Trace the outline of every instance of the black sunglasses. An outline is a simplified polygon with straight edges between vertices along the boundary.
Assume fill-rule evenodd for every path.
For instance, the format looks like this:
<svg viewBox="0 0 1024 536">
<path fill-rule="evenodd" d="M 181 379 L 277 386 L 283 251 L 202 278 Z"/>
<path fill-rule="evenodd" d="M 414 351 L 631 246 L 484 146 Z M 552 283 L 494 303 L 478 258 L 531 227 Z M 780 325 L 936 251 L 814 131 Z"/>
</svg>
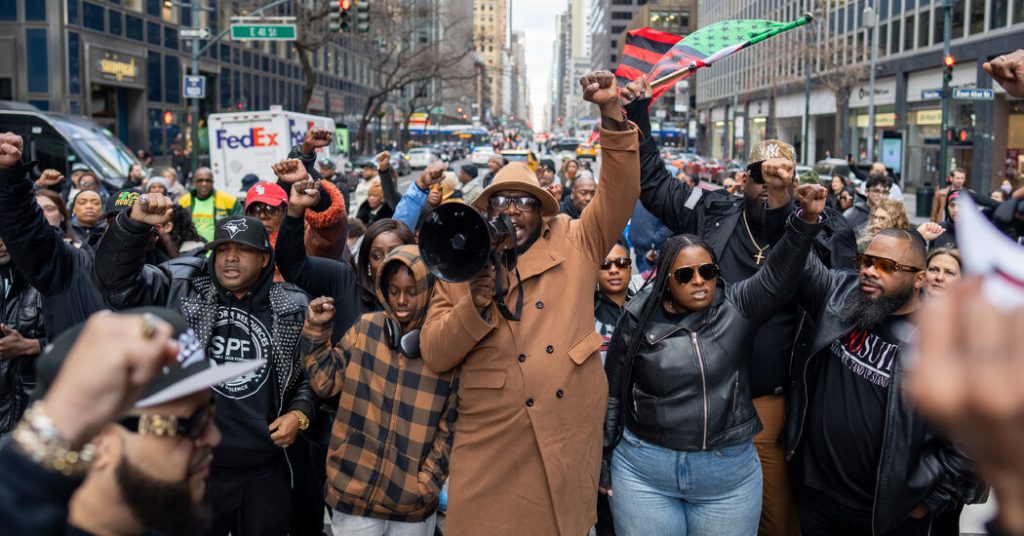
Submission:
<svg viewBox="0 0 1024 536">
<path fill-rule="evenodd" d="M 695 274 L 699 274 L 702 279 L 707 280 L 716 279 L 719 275 L 719 268 L 716 264 L 709 263 L 696 266 L 686 266 L 676 269 L 673 273 L 674 279 L 680 284 L 687 284 L 692 280 Z"/>
<path fill-rule="evenodd" d="M 142 435 L 150 435 L 160 437 L 188 437 L 194 440 L 202 436 L 212 421 L 214 410 L 214 402 L 212 399 L 209 403 L 199 408 L 188 418 L 172 415 L 142 414 L 142 415 L 126 417 L 120 420 L 119 424 L 124 427 L 130 432 Z"/>
<path fill-rule="evenodd" d="M 761 167 L 763 162 L 757 162 L 748 166 L 747 170 L 751 180 L 757 184 L 764 184 L 765 182 L 762 172 Z"/>
<path fill-rule="evenodd" d="M 501 195 L 492 195 L 489 200 L 489 207 L 495 210 L 504 211 L 508 209 L 510 205 L 514 203 L 519 210 L 523 212 L 530 212 L 540 206 L 540 201 L 534 197 L 528 196 L 517 197 Z"/>
<path fill-rule="evenodd" d="M 281 206 L 273 206 L 262 203 L 255 203 L 245 210 L 246 215 L 252 217 L 263 217 L 270 218 L 276 216 L 281 210 Z"/>
<path fill-rule="evenodd" d="M 626 257 L 619 257 L 612 260 L 605 260 L 600 266 L 601 270 L 609 270 L 613 264 L 619 268 L 624 269 L 631 266 L 632 262 L 630 258 Z"/>
</svg>

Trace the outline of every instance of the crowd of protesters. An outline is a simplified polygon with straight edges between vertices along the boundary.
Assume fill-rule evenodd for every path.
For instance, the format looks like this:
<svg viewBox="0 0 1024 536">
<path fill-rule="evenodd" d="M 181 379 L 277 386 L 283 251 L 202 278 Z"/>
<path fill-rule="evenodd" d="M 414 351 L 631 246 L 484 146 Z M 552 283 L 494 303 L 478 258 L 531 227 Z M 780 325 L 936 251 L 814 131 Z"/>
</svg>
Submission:
<svg viewBox="0 0 1024 536">
<path fill-rule="evenodd" d="M 1006 312 L 985 301 L 978 280 L 966 278 L 957 246 L 977 237 L 956 235 L 962 209 L 972 206 L 1018 244 L 1024 237 L 1024 188 L 975 193 L 967 172 L 956 168 L 935 196 L 930 221 L 912 228 L 895 182 L 881 163 L 871 167 L 859 192 L 847 177 L 797 178 L 794 148 L 782 140 L 762 140 L 750 150 L 747 168 L 721 190 L 708 189 L 661 157 L 647 113 L 652 90 L 644 76 L 620 88 L 612 74 L 598 71 L 580 79 L 583 96 L 601 112 L 601 164 L 596 174 L 576 161 L 541 161 L 537 169 L 493 158 L 486 167 L 431 165 L 402 193 L 388 152 L 358 163 L 361 178 L 353 190 L 316 151 L 332 143 L 331 133 L 315 127 L 271 170 L 277 181 L 247 180 L 244 200 L 215 189 L 212 169 L 197 168 L 187 190 L 174 167 L 150 178 L 133 165 L 124 190 L 108 192 L 88 169 L 74 169 L 68 179 L 23 158 L 21 137 L 0 135 L 0 534 L 317 535 L 347 535 L 519 534 L 556 535 L 901 535 L 958 534 L 962 507 L 999 495 L 1001 512 L 988 528 L 995 534 L 1024 534 L 1024 411 L 1023 310 Z M 431 272 L 416 242 L 420 228 L 445 203 L 466 204 L 491 219 L 508 218 L 517 259 L 514 269 L 495 263 L 461 284 Z M 1024 50 L 988 62 L 984 69 L 1013 96 L 1024 97 Z M 504 300 L 519 293 L 514 314 Z"/>
</svg>

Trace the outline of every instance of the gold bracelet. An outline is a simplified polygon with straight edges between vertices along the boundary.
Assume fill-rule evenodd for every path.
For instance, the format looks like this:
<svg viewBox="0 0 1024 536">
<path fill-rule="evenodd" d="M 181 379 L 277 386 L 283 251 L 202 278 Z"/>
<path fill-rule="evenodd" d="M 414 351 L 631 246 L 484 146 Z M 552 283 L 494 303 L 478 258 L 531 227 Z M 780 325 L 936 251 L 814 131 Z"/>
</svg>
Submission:
<svg viewBox="0 0 1024 536">
<path fill-rule="evenodd" d="M 302 431 L 306 430 L 310 424 L 310 420 L 302 411 L 298 410 L 293 410 L 289 413 L 295 414 L 299 421 L 299 430 Z"/>
<path fill-rule="evenodd" d="M 50 469 L 71 477 L 84 477 L 92 463 L 95 453 L 94 447 L 89 443 L 78 451 L 72 449 L 69 442 L 61 438 L 50 417 L 46 415 L 43 401 L 37 401 L 30 406 L 12 433 L 12 440 L 16 446 L 36 463 Z"/>
</svg>

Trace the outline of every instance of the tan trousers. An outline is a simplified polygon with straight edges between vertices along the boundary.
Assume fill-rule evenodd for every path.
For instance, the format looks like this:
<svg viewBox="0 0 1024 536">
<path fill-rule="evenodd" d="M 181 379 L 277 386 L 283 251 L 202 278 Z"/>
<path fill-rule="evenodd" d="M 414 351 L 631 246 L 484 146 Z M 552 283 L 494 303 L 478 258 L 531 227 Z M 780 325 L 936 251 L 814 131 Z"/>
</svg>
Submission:
<svg viewBox="0 0 1024 536">
<path fill-rule="evenodd" d="M 764 429 L 752 439 L 760 457 L 763 475 L 763 486 L 762 509 L 758 532 L 759 536 L 795 536 L 799 534 L 799 518 L 793 497 L 787 465 L 785 459 L 785 449 L 780 437 L 784 434 L 785 411 L 785 397 L 781 395 L 768 395 L 752 399 Z"/>
</svg>

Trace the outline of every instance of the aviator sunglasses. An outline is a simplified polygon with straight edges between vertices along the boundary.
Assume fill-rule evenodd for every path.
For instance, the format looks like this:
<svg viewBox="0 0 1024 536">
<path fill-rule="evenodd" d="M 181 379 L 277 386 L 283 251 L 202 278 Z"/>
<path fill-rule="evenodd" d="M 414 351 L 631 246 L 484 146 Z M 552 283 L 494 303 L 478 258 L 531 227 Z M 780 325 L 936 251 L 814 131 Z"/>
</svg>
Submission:
<svg viewBox="0 0 1024 536">
<path fill-rule="evenodd" d="M 708 263 L 695 266 L 686 266 L 676 269 L 673 273 L 674 279 L 680 284 L 685 284 L 690 282 L 693 278 L 695 274 L 699 274 L 702 279 L 709 280 L 717 278 L 719 274 L 719 268 L 716 264 Z"/>
</svg>

